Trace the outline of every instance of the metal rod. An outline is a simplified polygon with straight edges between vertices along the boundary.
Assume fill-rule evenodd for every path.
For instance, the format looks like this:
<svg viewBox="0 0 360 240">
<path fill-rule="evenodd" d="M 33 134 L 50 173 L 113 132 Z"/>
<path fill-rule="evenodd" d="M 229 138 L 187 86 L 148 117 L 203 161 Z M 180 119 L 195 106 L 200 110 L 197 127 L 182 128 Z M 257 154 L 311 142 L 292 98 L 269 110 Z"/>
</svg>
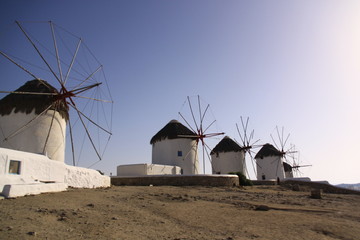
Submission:
<svg viewBox="0 0 360 240">
<path fill-rule="evenodd" d="M 237 123 L 236 122 L 236 127 L 239 135 L 243 144 L 243 147 L 245 147 L 245 143 L 240 132 L 239 128 Z"/>
<path fill-rule="evenodd" d="M 209 104 L 208 104 L 205 110 L 201 119 L 202 122 L 204 118 L 206 113 L 210 106 Z"/>
<path fill-rule="evenodd" d="M 75 152 L 73 139 L 72 128 L 70 120 L 70 117 L 68 121 L 69 127 L 70 140 L 71 144 L 72 152 L 73 166 L 75 166 L 76 165 L 75 160 Z"/>
<path fill-rule="evenodd" d="M 93 98 L 82 96 L 75 95 L 74 97 L 88 99 L 92 100 L 97 101 L 108 103 L 113 103 L 113 101 L 100 99 Z"/>
<path fill-rule="evenodd" d="M 217 121 L 215 120 L 202 132 L 204 133 Z"/>
<path fill-rule="evenodd" d="M 113 134 L 96 123 L 92 120 L 79 110 L 77 108 L 74 104 L 68 104 L 71 106 L 80 114 L 93 124 L 105 132 L 111 135 Z"/>
<path fill-rule="evenodd" d="M 75 106 L 69 105 L 76 108 L 75 109 L 83 126 L 90 141 L 99 159 L 101 160 L 101 157 L 97 150 L 95 145 L 87 128 L 82 118 L 80 113 Z"/>
<path fill-rule="evenodd" d="M 186 123 L 191 130 L 196 134 L 198 134 L 191 126 L 183 116 L 180 112 L 178 112 L 181 117 Z"/>
<path fill-rule="evenodd" d="M 7 141 L 8 139 L 13 137 L 15 136 L 21 131 L 25 128 L 31 123 L 37 119 L 51 108 L 52 105 L 51 105 L 48 107 L 42 112 L 34 118 L 32 119 L 24 125 L 11 134 L 2 141 Z"/>
<path fill-rule="evenodd" d="M 1 51 L 0 52 L 1 56 L 2 55 L 14 64 L 24 71 L 30 75 L 35 79 L 40 79 L 37 77 L 29 71 L 22 66 L 16 62 L 11 58 L 7 55 Z"/>
<path fill-rule="evenodd" d="M 78 41 L 77 47 L 73 56 L 69 67 L 64 80 L 64 85 L 66 85 L 67 80 L 70 73 L 72 69 L 74 61 L 75 61 L 76 57 L 82 41 L 82 40 L 80 37 L 79 42 Z"/>
<path fill-rule="evenodd" d="M 103 66 L 101 64 L 98 68 L 85 79 L 79 84 L 74 87 L 75 88 L 79 87 L 85 82 L 89 79 L 100 70 Z"/>
<path fill-rule="evenodd" d="M 201 113 L 201 108 L 200 97 L 198 94 L 198 103 L 199 111 L 199 115 L 200 119 L 199 117 L 200 121 L 200 131 L 202 131 L 202 125 L 203 121 L 202 120 L 204 119 L 201 118 L 202 114 Z"/>
<path fill-rule="evenodd" d="M 47 66 L 57 80 L 60 84 L 62 87 L 63 85 L 63 84 L 53 70 L 49 64 L 43 56 L 39 50 L 31 39 L 26 32 L 22 27 L 18 21 L 15 21 L 16 23 L 24 34 L 28 40 L 32 45 L 35 49 L 41 58 Z"/>
<path fill-rule="evenodd" d="M 59 56 L 57 44 L 55 34 L 54 28 L 52 23 L 51 21 L 49 22 L 50 24 L 52 35 L 53 41 L 56 55 L 58 68 L 59 69 L 60 79 L 63 84 L 63 76 L 60 62 L 60 58 Z"/>
<path fill-rule="evenodd" d="M 55 109 L 53 111 L 52 117 L 49 129 L 45 142 L 43 149 L 43 153 L 45 156 L 45 150 L 48 140 L 49 139 L 52 128 L 53 123 L 55 116 L 56 110 L 56 106 Z"/>
<path fill-rule="evenodd" d="M 199 128 L 195 119 L 194 115 L 190 101 L 189 95 L 187 98 L 188 99 L 188 103 L 190 108 L 191 114 L 196 127 L 198 132 L 199 132 L 200 129 Z"/>
<path fill-rule="evenodd" d="M 28 92 L 12 91 L 0 91 L 0 93 L 4 93 L 17 94 L 32 95 L 45 95 L 50 96 L 48 95 L 52 96 L 59 95 L 58 93 L 46 93 L 32 92 Z"/>
</svg>

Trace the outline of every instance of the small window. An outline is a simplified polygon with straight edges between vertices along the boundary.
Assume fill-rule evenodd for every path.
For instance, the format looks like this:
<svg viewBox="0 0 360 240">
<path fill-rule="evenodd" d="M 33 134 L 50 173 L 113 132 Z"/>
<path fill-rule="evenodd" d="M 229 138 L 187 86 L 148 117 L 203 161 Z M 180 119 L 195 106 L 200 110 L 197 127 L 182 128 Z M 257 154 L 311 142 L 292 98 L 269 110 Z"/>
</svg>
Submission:
<svg viewBox="0 0 360 240">
<path fill-rule="evenodd" d="M 182 157 L 182 151 L 178 151 L 177 155 L 178 157 Z"/>
<path fill-rule="evenodd" d="M 11 160 L 10 159 L 9 169 L 9 173 L 12 174 L 20 174 L 21 165 L 21 161 Z"/>
<path fill-rule="evenodd" d="M 216 152 L 216 157 L 219 158 L 219 154 L 220 153 Z"/>
</svg>

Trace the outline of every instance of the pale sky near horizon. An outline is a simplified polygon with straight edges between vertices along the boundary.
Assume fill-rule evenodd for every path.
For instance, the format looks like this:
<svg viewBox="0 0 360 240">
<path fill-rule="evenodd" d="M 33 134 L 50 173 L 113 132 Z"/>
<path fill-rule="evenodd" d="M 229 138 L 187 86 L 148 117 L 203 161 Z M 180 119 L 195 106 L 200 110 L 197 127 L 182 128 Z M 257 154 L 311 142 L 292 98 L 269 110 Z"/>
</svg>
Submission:
<svg viewBox="0 0 360 240">
<path fill-rule="evenodd" d="M 12 37 L 5 34 L 15 20 L 26 21 L 52 21 L 83 38 L 104 67 L 114 101 L 113 136 L 104 159 L 94 167 L 108 173 L 116 174 L 116 165 L 151 162 L 151 137 L 172 119 L 179 119 L 178 114 L 187 96 L 199 95 L 210 105 L 217 122 L 217 128 L 233 138 L 238 138 L 234 123 L 240 123 L 240 116 L 250 117 L 250 128 L 255 130 L 255 137 L 263 143 L 272 142 L 269 134 L 276 134 L 275 126 L 284 126 L 286 132 L 291 134 L 290 140 L 300 152 L 300 164 L 311 164 L 312 168 L 304 169 L 304 174 L 314 180 L 326 180 L 335 184 L 360 182 L 360 159 L 358 152 L 360 145 L 360 1 L 339 1 L 335 0 L 253 1 L 99 1 L 6 1 L 0 1 L 0 45 Z M 29 79 L 9 79 L 0 73 L 1 90 L 14 90 Z M 18 48 L 14 40 L 14 49 Z"/>
</svg>

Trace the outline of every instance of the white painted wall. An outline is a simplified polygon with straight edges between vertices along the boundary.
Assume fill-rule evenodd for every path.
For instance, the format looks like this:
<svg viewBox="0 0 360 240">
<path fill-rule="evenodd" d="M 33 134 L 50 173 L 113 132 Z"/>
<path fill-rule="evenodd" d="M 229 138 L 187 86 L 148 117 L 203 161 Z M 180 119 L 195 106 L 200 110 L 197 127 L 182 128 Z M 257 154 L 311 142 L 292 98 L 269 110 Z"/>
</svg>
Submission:
<svg viewBox="0 0 360 240">
<path fill-rule="evenodd" d="M 178 139 L 163 139 L 165 140 L 155 142 L 152 146 L 152 163 L 155 164 L 167 165 L 178 166 L 183 170 L 183 174 L 188 174 L 188 175 L 200 173 L 198 158 L 196 152 L 197 152 L 196 147 L 196 141 L 191 139 L 185 138 L 180 138 Z M 178 155 L 178 151 L 182 151 L 182 155 L 180 158 Z"/>
<path fill-rule="evenodd" d="M 34 153 L 45 153 L 50 159 L 62 162 L 64 162 L 65 148 L 65 140 L 66 122 L 57 111 L 55 115 L 47 144 L 44 152 L 44 147 L 51 123 L 54 111 L 50 110 L 33 121 L 29 125 L 28 123 L 37 116 L 34 109 L 33 112 L 29 114 L 19 112 L 17 113 L 12 112 L 10 115 L 0 116 L 0 127 L 2 131 L 0 131 L 0 147 Z M 9 136 L 21 128 L 26 125 L 28 126 L 20 130 L 18 134 L 4 141 Z"/>
<path fill-rule="evenodd" d="M 101 175 L 98 171 L 91 169 L 84 168 L 66 165 L 66 171 L 64 177 L 64 181 L 68 186 L 76 188 L 89 188 L 106 187 L 110 187 L 110 177 L 105 175 Z"/>
<path fill-rule="evenodd" d="M 28 188 L 27 194 L 31 194 L 40 190 L 38 189 L 43 189 L 43 191 L 58 189 L 59 191 L 63 190 L 65 185 L 70 187 L 83 188 L 110 187 L 110 177 L 102 175 L 96 170 L 77 167 L 69 166 L 62 162 L 51 160 L 44 155 L 18 151 L 4 148 L 0 148 L 0 192 L 1 194 L 6 186 L 9 193 L 9 186 L 15 186 L 11 192 L 11 196 L 19 196 L 24 193 Z M 13 174 L 9 173 L 9 168 L 10 160 L 21 161 L 20 174 Z M 49 182 L 60 183 L 52 185 L 58 187 L 54 188 L 49 185 Z"/>
<path fill-rule="evenodd" d="M 0 192 L 2 192 L 4 185 L 13 184 L 28 184 L 53 181 L 56 182 L 64 182 L 65 168 L 65 164 L 61 162 L 49 160 L 46 156 L 38 154 L 29 153 L 25 152 L 12 150 L 10 149 L 0 148 Z M 20 174 L 9 174 L 9 168 L 10 160 L 14 160 L 21 161 L 21 169 Z"/>
<path fill-rule="evenodd" d="M 162 165 L 156 164 L 133 164 L 129 165 L 121 165 L 117 166 L 117 176 L 135 176 L 154 175 L 177 175 L 181 174 L 181 168 L 177 166 Z"/>
<path fill-rule="evenodd" d="M 222 152 L 216 153 L 211 155 L 212 165 L 212 170 L 213 174 L 217 174 L 218 173 L 223 174 L 227 174 L 230 172 L 240 172 L 246 175 L 245 170 L 245 155 L 243 151 L 238 151 L 240 152 Z"/>
<path fill-rule="evenodd" d="M 276 180 L 278 176 L 280 180 L 283 180 L 285 176 L 283 165 L 282 157 L 278 156 L 267 156 L 262 159 L 260 158 L 256 158 L 257 166 L 257 180 Z M 265 175 L 265 179 L 262 178 L 263 175 Z"/>
</svg>

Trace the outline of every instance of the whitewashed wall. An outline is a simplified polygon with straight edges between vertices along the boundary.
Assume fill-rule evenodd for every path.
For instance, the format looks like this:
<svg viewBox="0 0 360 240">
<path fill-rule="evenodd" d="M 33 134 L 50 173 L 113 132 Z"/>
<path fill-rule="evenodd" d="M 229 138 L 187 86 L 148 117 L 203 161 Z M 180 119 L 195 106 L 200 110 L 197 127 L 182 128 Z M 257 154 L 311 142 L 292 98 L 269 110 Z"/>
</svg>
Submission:
<svg viewBox="0 0 360 240">
<path fill-rule="evenodd" d="M 29 114 L 19 112 L 17 113 L 12 112 L 10 115 L 0 116 L 0 125 L 2 132 L 0 130 L 0 147 L 12 149 L 26 152 L 37 153 L 43 153 L 43 150 L 49 130 L 54 111 L 50 110 L 29 124 L 28 123 L 37 116 L 34 109 L 33 112 Z M 46 147 L 45 152 L 50 159 L 62 162 L 64 162 L 65 146 L 65 141 L 66 121 L 62 118 L 58 112 L 55 112 L 55 116 Z M 23 128 L 18 134 L 4 141 L 3 140 L 18 130 L 27 124 L 27 127 Z"/>
<path fill-rule="evenodd" d="M 64 181 L 68 186 L 76 188 L 89 188 L 106 187 L 110 187 L 110 178 L 109 176 L 101 175 L 98 171 L 91 169 L 77 167 L 66 165 L 66 171 L 64 177 L 65 177 Z"/>
<path fill-rule="evenodd" d="M 219 152 L 218 156 L 216 153 L 211 155 L 212 165 L 212 170 L 213 174 L 227 174 L 230 172 L 240 172 L 246 175 L 245 172 L 245 155 L 243 151 L 238 151 L 240 152 Z"/>
<path fill-rule="evenodd" d="M 4 185 L 13 184 L 26 184 L 46 182 L 64 182 L 65 168 L 65 164 L 57 161 L 50 160 L 44 155 L 30 153 L 8 149 L 0 148 L 0 192 L 3 189 Z M 9 168 L 10 160 L 21 161 L 20 174 L 9 174 Z"/>
<path fill-rule="evenodd" d="M 267 157 L 262 158 L 264 159 L 258 158 L 256 159 L 257 165 L 257 180 L 263 180 L 262 176 L 265 175 L 265 180 L 275 180 L 278 178 L 283 181 L 285 175 L 283 167 L 283 162 L 281 157 L 279 156 L 269 156 Z"/>
<path fill-rule="evenodd" d="M 196 141 L 191 139 L 183 138 L 177 139 L 166 139 L 161 141 L 155 142 L 152 146 L 152 163 L 155 164 L 167 165 L 178 166 L 183 170 L 183 174 L 187 174 L 189 175 L 193 174 L 197 174 L 201 172 L 199 168 L 198 158 L 196 152 Z M 180 158 L 178 155 L 178 151 L 182 151 L 182 155 Z"/>
<path fill-rule="evenodd" d="M 9 192 L 9 187 L 14 186 L 14 189 L 21 192 L 11 193 L 14 196 L 22 196 L 27 194 L 42 193 L 37 189 L 43 189 L 43 192 L 53 191 L 55 189 L 50 187 L 51 183 L 58 184 L 55 190 L 61 191 L 65 190 L 67 186 L 78 188 L 85 188 L 110 187 L 110 177 L 102 175 L 97 170 L 83 168 L 79 167 L 69 166 L 62 162 L 51 160 L 43 155 L 30 153 L 8 149 L 0 148 L 0 193 L 2 193 L 6 185 Z M 21 161 L 20 172 L 19 174 L 13 174 L 9 173 L 9 168 L 10 160 Z"/>
<path fill-rule="evenodd" d="M 181 174 L 181 168 L 177 166 L 162 165 L 156 164 L 134 164 L 130 165 L 121 165 L 117 166 L 117 176 L 135 176 L 154 175 L 176 175 Z"/>
</svg>

